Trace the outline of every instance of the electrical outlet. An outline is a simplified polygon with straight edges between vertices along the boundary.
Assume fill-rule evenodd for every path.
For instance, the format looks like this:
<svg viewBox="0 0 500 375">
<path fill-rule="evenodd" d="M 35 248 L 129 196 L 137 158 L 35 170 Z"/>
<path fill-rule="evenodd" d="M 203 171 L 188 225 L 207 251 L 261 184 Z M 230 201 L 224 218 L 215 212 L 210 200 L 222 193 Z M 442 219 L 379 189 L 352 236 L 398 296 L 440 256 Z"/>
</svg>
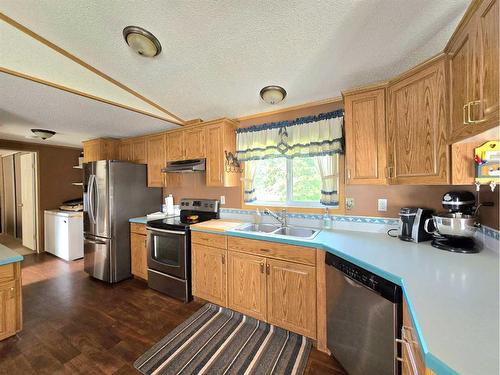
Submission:
<svg viewBox="0 0 500 375">
<path fill-rule="evenodd" d="M 354 207 L 354 198 L 346 198 L 345 201 L 345 206 L 346 210 L 352 210 Z"/>
<path fill-rule="evenodd" d="M 221 205 L 225 204 L 225 196 L 223 195 L 221 196 L 220 197 L 220 203 Z"/>
<path fill-rule="evenodd" d="M 378 199 L 378 211 L 381 212 L 386 212 L 387 210 L 387 199 Z"/>
</svg>

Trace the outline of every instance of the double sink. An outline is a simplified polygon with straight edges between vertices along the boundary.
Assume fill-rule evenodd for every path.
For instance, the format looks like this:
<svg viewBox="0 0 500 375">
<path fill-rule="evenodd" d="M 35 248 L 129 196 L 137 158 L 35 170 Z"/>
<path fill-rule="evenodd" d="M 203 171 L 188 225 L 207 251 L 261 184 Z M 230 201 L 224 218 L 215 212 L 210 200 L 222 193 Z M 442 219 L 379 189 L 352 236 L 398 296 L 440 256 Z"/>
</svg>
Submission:
<svg viewBox="0 0 500 375">
<path fill-rule="evenodd" d="M 321 230 L 315 229 L 302 227 L 290 226 L 283 226 L 271 224 L 253 224 L 244 224 L 238 227 L 234 228 L 234 230 L 243 232 L 252 233 L 265 233 L 269 235 L 273 235 L 285 237 L 292 237 L 310 240 L 314 238 Z"/>
</svg>

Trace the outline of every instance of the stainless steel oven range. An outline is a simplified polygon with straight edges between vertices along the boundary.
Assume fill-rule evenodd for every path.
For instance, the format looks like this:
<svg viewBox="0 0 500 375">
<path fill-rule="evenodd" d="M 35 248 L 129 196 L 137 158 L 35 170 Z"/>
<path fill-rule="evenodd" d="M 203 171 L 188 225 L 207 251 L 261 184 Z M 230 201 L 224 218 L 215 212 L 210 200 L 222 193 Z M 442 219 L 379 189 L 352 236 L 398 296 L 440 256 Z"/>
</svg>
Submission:
<svg viewBox="0 0 500 375">
<path fill-rule="evenodd" d="M 190 225 L 200 222 L 219 218 L 219 200 L 203 199 L 182 199 L 180 203 L 180 216 L 172 217 L 147 222 L 148 238 L 148 286 L 170 296 L 187 302 L 191 301 L 191 256 Z"/>
</svg>

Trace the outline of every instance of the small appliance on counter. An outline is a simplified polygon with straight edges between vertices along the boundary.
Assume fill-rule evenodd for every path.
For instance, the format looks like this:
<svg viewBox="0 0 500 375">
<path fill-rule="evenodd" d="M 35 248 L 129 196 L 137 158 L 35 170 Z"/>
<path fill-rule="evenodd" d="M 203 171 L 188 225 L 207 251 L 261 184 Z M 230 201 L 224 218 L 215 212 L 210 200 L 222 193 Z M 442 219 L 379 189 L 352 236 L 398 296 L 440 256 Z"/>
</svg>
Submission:
<svg viewBox="0 0 500 375">
<path fill-rule="evenodd" d="M 466 253 L 475 253 L 479 252 L 479 247 L 474 239 L 475 233 L 480 224 L 476 214 L 477 209 L 475 203 L 475 198 L 473 193 L 466 191 L 458 191 L 454 192 L 449 192 L 444 195 L 442 201 L 443 208 L 449 211 L 436 214 L 425 221 L 425 230 L 434 237 L 431 245 L 437 248 L 453 252 Z M 434 229 L 429 228 L 431 222 Z"/>
<path fill-rule="evenodd" d="M 148 286 L 151 288 L 188 303 L 191 299 L 191 244 L 190 225 L 201 222 L 220 218 L 219 201 L 210 199 L 181 199 L 179 215 L 162 219 L 147 221 L 148 241 L 147 257 L 148 269 Z"/>
<path fill-rule="evenodd" d="M 400 216 L 398 232 L 398 238 L 404 241 L 412 242 L 419 243 L 417 242 L 427 241 L 432 239 L 432 235 L 424 230 L 424 224 L 427 219 L 431 218 L 434 211 L 430 209 L 420 208 L 401 208 L 399 215 Z"/>
<path fill-rule="evenodd" d="M 83 211 L 83 198 L 78 198 L 76 199 L 68 200 L 64 202 L 63 203 L 63 204 L 58 208 L 63 211 L 67 211 L 78 212 Z"/>
</svg>

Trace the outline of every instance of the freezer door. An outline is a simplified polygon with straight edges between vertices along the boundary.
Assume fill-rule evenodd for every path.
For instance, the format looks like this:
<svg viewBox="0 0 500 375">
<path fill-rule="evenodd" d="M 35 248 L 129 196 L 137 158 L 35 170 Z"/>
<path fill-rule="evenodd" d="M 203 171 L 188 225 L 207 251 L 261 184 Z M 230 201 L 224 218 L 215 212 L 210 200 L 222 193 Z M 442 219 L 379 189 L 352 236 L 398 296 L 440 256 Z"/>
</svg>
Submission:
<svg viewBox="0 0 500 375">
<path fill-rule="evenodd" d="M 110 265 L 111 251 L 111 241 L 112 240 L 85 235 L 84 240 L 84 268 L 85 272 L 97 279 L 108 282 L 111 281 Z"/>
<path fill-rule="evenodd" d="M 94 178 L 92 179 L 91 196 L 90 204 L 93 215 L 95 219 L 95 230 L 92 234 L 99 237 L 111 238 L 110 215 L 109 183 L 109 161 L 104 160 L 95 162 L 95 167 Z"/>
</svg>

